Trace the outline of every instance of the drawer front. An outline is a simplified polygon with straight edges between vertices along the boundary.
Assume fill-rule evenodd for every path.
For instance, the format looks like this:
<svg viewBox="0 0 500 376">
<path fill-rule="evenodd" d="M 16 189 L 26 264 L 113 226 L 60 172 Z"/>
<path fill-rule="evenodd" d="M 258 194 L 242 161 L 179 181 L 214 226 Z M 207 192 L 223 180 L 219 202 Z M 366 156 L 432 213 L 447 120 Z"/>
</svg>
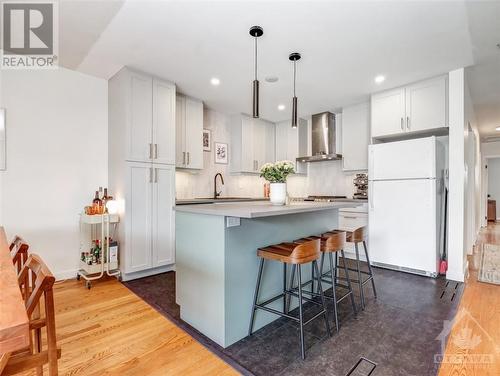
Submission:
<svg viewBox="0 0 500 376">
<path fill-rule="evenodd" d="M 350 213 L 344 212 L 339 214 L 339 228 L 345 230 L 349 231 L 353 231 L 358 228 L 368 225 L 368 218 L 367 214 L 363 213 Z"/>
</svg>

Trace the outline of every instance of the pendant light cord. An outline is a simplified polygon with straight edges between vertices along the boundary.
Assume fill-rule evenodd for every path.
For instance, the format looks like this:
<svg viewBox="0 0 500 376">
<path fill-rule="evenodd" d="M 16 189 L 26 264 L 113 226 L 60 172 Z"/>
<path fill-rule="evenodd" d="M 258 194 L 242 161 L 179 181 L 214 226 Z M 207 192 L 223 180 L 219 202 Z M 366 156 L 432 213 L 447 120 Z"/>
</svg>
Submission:
<svg viewBox="0 0 500 376">
<path fill-rule="evenodd" d="M 257 63 L 258 59 L 257 50 L 257 37 L 254 37 L 255 43 L 255 80 L 257 80 Z"/>
<path fill-rule="evenodd" d="M 294 65 L 293 82 L 293 88 L 294 98 L 296 95 L 296 60 L 294 60 Z"/>
</svg>

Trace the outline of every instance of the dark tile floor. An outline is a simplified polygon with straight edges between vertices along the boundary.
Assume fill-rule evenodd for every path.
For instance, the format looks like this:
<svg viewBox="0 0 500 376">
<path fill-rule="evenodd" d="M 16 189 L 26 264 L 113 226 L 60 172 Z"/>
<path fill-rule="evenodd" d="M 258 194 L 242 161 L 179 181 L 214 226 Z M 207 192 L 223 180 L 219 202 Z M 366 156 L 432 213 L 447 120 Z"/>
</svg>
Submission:
<svg viewBox="0 0 500 376">
<path fill-rule="evenodd" d="M 329 338 L 326 332 L 324 321 L 320 318 L 305 327 L 306 361 L 300 358 L 299 336 L 298 325 L 284 318 L 279 319 L 250 336 L 224 349 L 179 319 L 179 308 L 175 303 L 175 274 L 172 272 L 127 282 L 126 286 L 193 336 L 204 345 L 244 374 L 265 375 L 320 375 L 345 376 L 362 356 L 378 364 L 371 376 L 412 375 L 421 376 L 436 375 L 439 365 L 434 362 L 434 354 L 440 354 L 442 344 L 436 339 L 443 329 L 444 320 L 449 320 L 454 316 L 460 299 L 461 286 L 442 279 L 432 279 L 378 268 L 374 268 L 378 298 L 374 298 L 370 284 L 365 285 L 366 309 L 354 317 L 348 298 L 343 300 L 339 305 L 340 331 Z M 316 306 L 307 306 L 306 317 L 317 312 Z M 358 293 L 355 289 L 356 301 L 359 302 Z M 364 374 L 359 372 L 352 375 Z"/>
</svg>

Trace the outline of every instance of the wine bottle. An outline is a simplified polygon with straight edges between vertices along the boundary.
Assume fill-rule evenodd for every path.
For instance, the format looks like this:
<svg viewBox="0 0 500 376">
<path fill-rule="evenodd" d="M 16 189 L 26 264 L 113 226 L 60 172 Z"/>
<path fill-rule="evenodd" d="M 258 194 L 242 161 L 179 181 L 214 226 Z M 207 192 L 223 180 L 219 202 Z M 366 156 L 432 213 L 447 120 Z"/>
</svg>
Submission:
<svg viewBox="0 0 500 376">
<path fill-rule="evenodd" d="M 99 197 L 99 191 L 96 191 L 95 194 L 95 196 L 93 200 L 93 204 L 99 206 L 103 203 L 102 202 L 100 198 Z"/>
</svg>

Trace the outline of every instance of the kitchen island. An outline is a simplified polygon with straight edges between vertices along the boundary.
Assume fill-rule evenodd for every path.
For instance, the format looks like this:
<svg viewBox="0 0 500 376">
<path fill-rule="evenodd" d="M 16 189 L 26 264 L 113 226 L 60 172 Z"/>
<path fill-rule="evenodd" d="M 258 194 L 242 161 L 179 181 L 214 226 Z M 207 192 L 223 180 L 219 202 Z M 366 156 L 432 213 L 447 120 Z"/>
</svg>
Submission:
<svg viewBox="0 0 500 376">
<path fill-rule="evenodd" d="M 176 300 L 180 307 L 180 318 L 224 348 L 247 336 L 259 261 L 255 251 L 260 247 L 287 241 L 314 234 L 318 234 L 338 227 L 338 212 L 340 208 L 353 207 L 361 204 L 350 202 L 319 203 L 311 202 L 299 202 L 284 206 L 274 206 L 268 202 L 239 202 L 176 206 Z M 283 273 L 282 264 L 277 262 L 266 262 L 262 282 L 259 300 L 264 300 L 282 292 L 283 286 Z M 255 330 L 277 319 L 278 316 L 262 311 L 256 311 Z M 282 309 L 282 299 L 273 303 L 275 309 Z M 310 280 L 310 269 L 304 268 L 304 276 Z"/>
</svg>

